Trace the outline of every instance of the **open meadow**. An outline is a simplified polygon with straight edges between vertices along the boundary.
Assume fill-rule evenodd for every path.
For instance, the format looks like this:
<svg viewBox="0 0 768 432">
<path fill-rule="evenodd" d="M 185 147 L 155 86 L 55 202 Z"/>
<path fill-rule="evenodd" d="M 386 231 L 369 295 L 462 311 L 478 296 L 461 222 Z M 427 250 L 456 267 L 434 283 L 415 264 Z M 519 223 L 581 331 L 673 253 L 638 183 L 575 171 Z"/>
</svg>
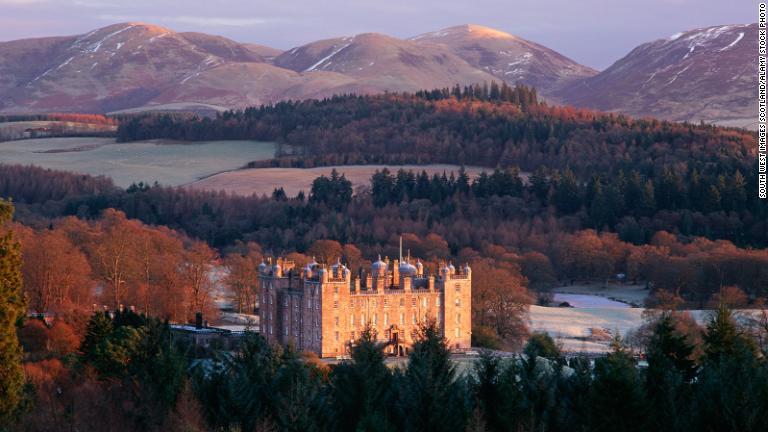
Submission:
<svg viewBox="0 0 768 432">
<path fill-rule="evenodd" d="M 451 172 L 457 173 L 461 166 L 442 164 L 432 164 L 430 165 L 359 165 L 333 166 L 310 168 L 259 168 L 238 170 L 220 173 L 191 183 L 188 187 L 205 190 L 222 190 L 244 196 L 255 195 L 270 195 L 275 188 L 283 187 L 288 197 L 293 197 L 300 191 L 309 192 L 313 180 L 322 175 L 329 176 L 334 168 L 351 181 L 353 189 L 357 189 L 360 185 L 367 185 L 375 171 L 387 168 L 393 173 L 400 169 L 411 170 L 417 173 L 425 170 L 429 175 L 445 173 L 449 176 Z M 474 178 L 484 171 L 491 173 L 492 169 L 471 166 L 465 168 L 470 178 Z M 521 173 L 522 178 L 528 178 Z"/>
<path fill-rule="evenodd" d="M 5 142 L 0 143 L 0 162 L 8 164 L 33 164 L 46 168 L 111 177 L 117 186 L 126 187 L 135 182 L 158 183 L 165 185 L 182 185 L 219 172 L 238 169 L 250 161 L 269 159 L 274 156 L 275 147 L 273 143 L 250 141 L 209 141 L 190 143 L 182 143 L 164 140 L 156 140 L 126 143 L 117 143 L 114 138 L 44 138 Z"/>
</svg>

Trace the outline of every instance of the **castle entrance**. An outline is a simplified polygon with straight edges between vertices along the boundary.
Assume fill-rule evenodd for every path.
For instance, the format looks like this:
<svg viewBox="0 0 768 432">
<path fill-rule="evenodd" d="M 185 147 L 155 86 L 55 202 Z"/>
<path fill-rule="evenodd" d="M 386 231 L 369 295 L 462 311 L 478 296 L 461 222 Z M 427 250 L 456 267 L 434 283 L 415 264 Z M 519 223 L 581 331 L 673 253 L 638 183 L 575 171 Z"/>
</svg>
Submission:
<svg viewBox="0 0 768 432">
<path fill-rule="evenodd" d="M 392 348 L 391 349 L 391 353 L 396 356 L 404 356 L 404 349 L 401 344 L 400 339 L 400 329 L 395 325 L 391 325 L 389 332 L 389 344 Z"/>
</svg>

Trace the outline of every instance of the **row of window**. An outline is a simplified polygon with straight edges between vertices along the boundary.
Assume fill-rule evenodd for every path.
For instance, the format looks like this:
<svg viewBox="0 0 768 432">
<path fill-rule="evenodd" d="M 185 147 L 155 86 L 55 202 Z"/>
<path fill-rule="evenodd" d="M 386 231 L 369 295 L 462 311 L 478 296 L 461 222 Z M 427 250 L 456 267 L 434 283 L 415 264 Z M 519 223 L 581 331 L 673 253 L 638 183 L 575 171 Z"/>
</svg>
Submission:
<svg viewBox="0 0 768 432">
<path fill-rule="evenodd" d="M 374 326 L 378 325 L 378 313 L 373 313 L 369 322 L 368 323 Z M 383 325 L 386 326 L 390 325 L 389 313 L 384 313 L 383 318 Z M 359 322 L 361 326 L 366 326 L 366 315 L 361 313 Z M 354 314 L 350 314 L 350 318 L 349 320 L 350 326 L 355 327 L 356 323 Z M 405 325 L 405 313 L 400 313 L 399 320 L 400 325 Z M 412 313 L 412 324 L 418 324 L 417 313 Z M 338 328 L 340 324 L 340 320 L 338 316 L 334 317 L 335 326 Z M 460 325 L 460 314 L 456 314 L 456 323 Z M 435 319 L 440 322 L 440 312 L 438 311 Z M 427 316 L 425 313 L 423 319 L 427 320 Z"/>
</svg>

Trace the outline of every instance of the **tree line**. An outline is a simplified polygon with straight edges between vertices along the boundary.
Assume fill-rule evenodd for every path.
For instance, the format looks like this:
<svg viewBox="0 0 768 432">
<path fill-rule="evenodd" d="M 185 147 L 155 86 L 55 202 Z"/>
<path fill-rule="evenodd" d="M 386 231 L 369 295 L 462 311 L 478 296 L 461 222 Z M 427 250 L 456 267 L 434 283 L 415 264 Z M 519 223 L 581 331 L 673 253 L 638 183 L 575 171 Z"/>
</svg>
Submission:
<svg viewBox="0 0 768 432">
<path fill-rule="evenodd" d="M 117 209 L 130 219 L 137 219 L 149 225 L 165 226 L 219 249 L 231 249 L 238 243 L 258 245 L 258 250 L 273 253 L 305 252 L 318 240 L 330 239 L 357 247 L 365 258 L 380 254 L 396 256 L 399 235 L 404 235 L 406 246 L 423 259 L 436 260 L 451 256 L 463 262 L 485 257 L 499 263 L 514 263 L 533 289 L 541 290 L 559 283 L 584 280 L 607 280 L 622 272 L 631 280 L 676 292 L 699 307 L 724 286 L 737 286 L 754 299 L 768 295 L 765 284 L 766 250 L 745 248 L 742 244 L 759 244 L 766 222 L 753 217 L 748 228 L 732 211 L 707 213 L 676 209 L 658 210 L 650 217 L 643 199 L 629 199 L 638 193 L 656 197 L 668 192 L 668 186 L 650 189 L 633 174 L 626 175 L 621 183 L 605 183 L 600 177 L 589 183 L 575 182 L 569 173 L 533 173 L 525 180 L 517 170 L 499 170 L 470 179 L 460 171 L 457 176 L 380 171 L 372 176 L 370 187 L 353 196 L 350 182 L 340 174 L 317 178 L 307 196 L 287 197 L 279 192 L 270 197 L 242 197 L 223 193 L 144 185 L 122 190 L 91 178 L 30 168 L 0 169 L 0 184 L 10 185 L 2 192 L 16 198 L 19 221 L 38 229 L 49 228 L 59 218 L 70 215 L 93 220 L 101 218 L 104 210 Z M 608 196 L 619 196 L 627 214 L 618 219 Z M 601 214 L 615 216 L 615 226 L 594 224 Z M 60 193 L 44 193 L 47 182 L 63 189 Z M 603 192 L 623 185 L 625 193 Z M 724 183 L 738 185 L 738 174 Z M 578 209 L 571 206 L 574 190 Z M 684 200 L 676 198 L 668 202 L 680 205 Z M 730 194 L 739 202 L 740 193 Z"/>
<path fill-rule="evenodd" d="M 520 355 L 504 355 L 484 350 L 476 360 L 458 362 L 452 358 L 444 338 L 434 322 L 427 322 L 416 332 L 412 349 L 399 367 L 389 367 L 384 352 L 384 343 L 370 326 L 350 347 L 350 358 L 335 364 L 323 363 L 316 356 L 269 343 L 257 333 L 245 332 L 240 349 L 202 362 L 190 358 L 190 346 L 175 338 L 165 323 L 128 311 L 92 314 L 82 337 L 70 342 L 63 354 L 46 346 L 36 348 L 38 358 L 23 365 L 30 383 L 29 402 L 5 422 L 9 430 L 43 431 L 58 428 L 87 430 L 248 431 L 512 431 L 713 431 L 763 431 L 768 423 L 768 372 L 765 322 L 747 327 L 723 304 L 701 328 L 684 313 L 665 309 L 647 317 L 642 345 L 647 365 L 638 364 L 638 355 L 617 335 L 607 355 L 591 360 L 585 357 L 564 357 L 555 341 L 544 333 L 534 333 Z M 22 335 L 22 343 L 35 349 L 34 340 Z"/>
<path fill-rule="evenodd" d="M 752 172 L 755 155 L 756 134 L 742 130 L 629 117 L 567 107 L 549 106 L 538 101 L 534 90 L 520 86 L 509 88 L 492 84 L 490 90 L 442 89 L 411 94 L 357 95 L 336 96 L 321 100 L 291 101 L 223 113 L 214 118 L 181 117 L 161 114 L 130 118 L 120 124 L 117 139 L 126 141 L 154 138 L 167 138 L 187 140 L 244 139 L 275 141 L 290 146 L 283 153 L 295 153 L 286 163 L 298 166 L 360 164 L 447 163 L 506 168 L 517 166 L 526 171 L 532 171 L 539 167 L 562 170 L 569 167 L 582 181 L 593 173 L 638 170 L 643 176 L 653 176 L 668 168 L 684 173 L 694 168 L 701 172 Z M 500 96 L 505 93 L 516 96 Z"/>
</svg>

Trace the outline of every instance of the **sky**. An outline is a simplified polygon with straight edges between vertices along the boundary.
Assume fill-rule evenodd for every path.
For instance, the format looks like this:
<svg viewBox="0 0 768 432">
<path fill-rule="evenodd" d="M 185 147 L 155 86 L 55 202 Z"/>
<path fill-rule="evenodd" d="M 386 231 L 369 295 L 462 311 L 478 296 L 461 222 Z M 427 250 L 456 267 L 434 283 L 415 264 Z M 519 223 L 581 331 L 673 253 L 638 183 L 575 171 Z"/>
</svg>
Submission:
<svg viewBox="0 0 768 432">
<path fill-rule="evenodd" d="M 0 41 L 34 37 L 80 34 L 118 22 L 135 21 L 164 26 L 177 31 L 196 31 L 224 36 L 242 42 L 256 43 L 286 49 L 320 39 L 369 32 L 378 32 L 397 37 L 407 37 L 459 24 L 479 24 L 505 31 L 549 47 L 583 64 L 598 69 L 604 69 L 640 44 L 686 30 L 705 26 L 757 22 L 757 2 L 750 0 L 480 0 L 465 1 L 443 0 L 164 0 L 0 0 Z"/>
</svg>

